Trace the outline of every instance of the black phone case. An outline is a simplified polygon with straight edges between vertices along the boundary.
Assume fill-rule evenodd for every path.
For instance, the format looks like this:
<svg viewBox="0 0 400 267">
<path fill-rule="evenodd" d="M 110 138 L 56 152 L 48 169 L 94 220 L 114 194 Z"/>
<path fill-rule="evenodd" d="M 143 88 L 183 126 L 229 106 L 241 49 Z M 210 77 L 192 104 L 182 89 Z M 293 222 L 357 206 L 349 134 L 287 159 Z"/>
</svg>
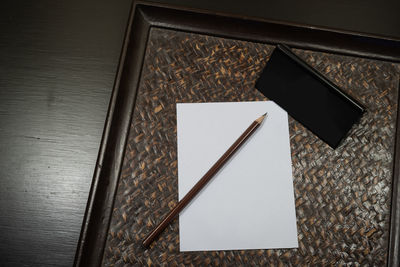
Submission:
<svg viewBox="0 0 400 267">
<path fill-rule="evenodd" d="M 353 124 L 357 122 L 365 111 L 364 107 L 354 99 L 339 89 L 338 87 L 315 70 L 297 56 L 286 46 L 279 44 L 272 54 L 268 62 L 256 84 L 256 88 L 268 98 L 273 101 L 287 111 L 289 115 L 301 123 L 321 139 L 333 148 L 337 148 L 341 142 L 347 135 Z"/>
</svg>

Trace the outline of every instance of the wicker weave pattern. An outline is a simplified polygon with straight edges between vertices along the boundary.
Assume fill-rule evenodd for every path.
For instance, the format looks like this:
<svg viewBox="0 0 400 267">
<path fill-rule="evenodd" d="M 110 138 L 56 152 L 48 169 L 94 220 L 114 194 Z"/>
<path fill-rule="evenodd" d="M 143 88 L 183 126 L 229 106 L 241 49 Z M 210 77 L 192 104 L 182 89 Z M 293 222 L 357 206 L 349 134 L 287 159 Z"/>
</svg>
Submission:
<svg viewBox="0 0 400 267">
<path fill-rule="evenodd" d="M 254 87 L 255 82 L 273 50 L 274 46 L 153 28 L 150 35 L 128 142 L 103 261 L 103 265 L 110 266 L 140 265 L 191 266 L 205 265 L 242 266 L 271 264 L 278 265 L 325 265 L 364 264 L 380 266 L 385 265 L 388 236 L 393 149 L 397 103 L 397 86 L 400 69 L 398 65 L 377 61 L 299 50 L 294 51 L 326 76 L 366 106 L 367 112 L 342 145 L 334 151 L 293 119 L 289 118 L 299 244 L 299 249 L 200 252 L 179 253 L 178 221 L 170 225 L 150 250 L 144 251 L 140 246 L 141 240 L 177 202 L 176 102 L 254 101 L 266 99 Z"/>
</svg>

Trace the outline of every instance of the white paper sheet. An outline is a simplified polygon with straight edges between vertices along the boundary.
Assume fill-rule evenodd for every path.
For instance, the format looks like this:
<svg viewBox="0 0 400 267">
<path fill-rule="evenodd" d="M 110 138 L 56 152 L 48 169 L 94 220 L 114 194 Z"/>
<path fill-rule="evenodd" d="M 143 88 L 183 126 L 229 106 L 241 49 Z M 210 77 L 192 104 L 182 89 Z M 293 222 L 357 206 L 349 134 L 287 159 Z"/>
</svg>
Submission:
<svg viewBox="0 0 400 267">
<path fill-rule="evenodd" d="M 271 101 L 258 102 L 177 104 L 178 175 L 179 199 L 183 197 L 255 119 L 268 111 L 268 117 L 259 128 L 233 157 L 179 215 L 180 251 L 187 251 L 250 249 L 293 248 L 298 246 L 289 138 L 287 113 Z"/>
</svg>

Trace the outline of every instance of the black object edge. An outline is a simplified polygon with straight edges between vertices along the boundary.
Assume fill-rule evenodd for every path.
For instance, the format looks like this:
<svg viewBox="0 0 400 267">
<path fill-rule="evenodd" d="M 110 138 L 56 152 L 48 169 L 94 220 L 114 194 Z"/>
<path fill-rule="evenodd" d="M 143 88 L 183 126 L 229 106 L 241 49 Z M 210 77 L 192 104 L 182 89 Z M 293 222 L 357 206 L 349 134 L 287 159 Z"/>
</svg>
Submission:
<svg viewBox="0 0 400 267">
<path fill-rule="evenodd" d="M 334 90 L 347 100 L 351 102 L 360 109 L 360 110 L 363 114 L 365 111 L 365 107 L 355 99 L 346 93 L 344 92 L 337 86 L 323 75 L 321 74 L 316 70 L 295 54 L 294 54 L 288 46 L 283 44 L 278 44 L 277 47 L 280 50 L 304 68 L 310 73 L 318 79 L 323 82 Z"/>
<path fill-rule="evenodd" d="M 347 136 L 356 123 L 358 123 L 360 119 L 365 112 L 365 107 L 355 99 L 342 90 L 336 85 L 315 69 L 309 65 L 302 59 L 292 52 L 290 48 L 286 45 L 282 44 L 278 44 L 275 49 L 277 49 L 282 52 L 285 56 L 289 57 L 294 63 L 300 65 L 304 70 L 310 74 L 315 78 L 320 81 L 338 94 L 342 98 L 350 102 L 357 108 L 358 108 L 361 114 L 358 118 L 348 130 L 336 144 L 331 144 L 311 128 L 304 124 L 303 125 L 315 135 L 327 144 L 334 149 L 340 146 L 340 145 Z M 302 123 L 295 114 L 289 113 L 293 118 Z M 256 84 L 256 88 L 258 83 L 257 80 Z M 261 91 L 257 88 L 261 92 Z"/>
</svg>

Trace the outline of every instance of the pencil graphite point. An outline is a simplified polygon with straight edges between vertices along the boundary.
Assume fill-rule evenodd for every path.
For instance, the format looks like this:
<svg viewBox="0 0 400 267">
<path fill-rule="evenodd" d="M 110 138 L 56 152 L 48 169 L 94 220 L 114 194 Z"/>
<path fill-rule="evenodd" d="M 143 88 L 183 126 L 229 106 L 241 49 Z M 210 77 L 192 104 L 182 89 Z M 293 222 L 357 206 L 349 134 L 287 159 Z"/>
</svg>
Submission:
<svg viewBox="0 0 400 267">
<path fill-rule="evenodd" d="M 262 116 L 255 120 L 259 123 L 261 123 L 267 116 L 267 111 L 266 113 L 262 115 Z"/>
</svg>

